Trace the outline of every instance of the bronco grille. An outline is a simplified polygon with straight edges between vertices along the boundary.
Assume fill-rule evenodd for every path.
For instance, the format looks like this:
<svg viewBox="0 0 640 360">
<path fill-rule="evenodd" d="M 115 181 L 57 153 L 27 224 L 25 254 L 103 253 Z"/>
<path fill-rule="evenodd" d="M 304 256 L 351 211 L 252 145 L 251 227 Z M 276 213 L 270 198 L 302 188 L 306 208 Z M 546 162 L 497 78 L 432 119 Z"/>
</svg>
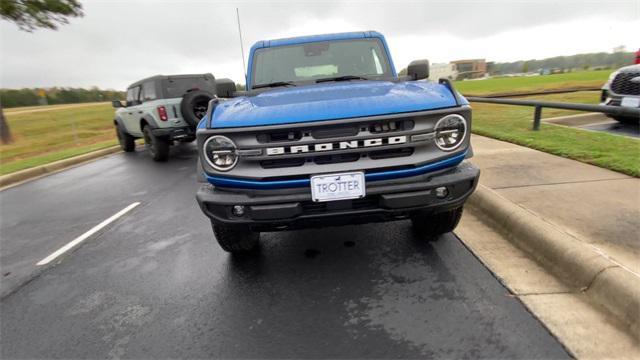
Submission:
<svg viewBox="0 0 640 360">
<path fill-rule="evenodd" d="M 411 141 L 411 133 L 415 126 L 415 122 L 409 118 L 398 120 L 385 120 L 368 123 L 344 125 L 307 129 L 274 131 L 255 134 L 257 142 L 266 146 L 263 153 L 259 159 L 260 166 L 265 169 L 296 167 L 303 166 L 307 161 L 320 165 L 354 162 L 367 157 L 373 160 L 377 160 L 411 156 L 414 151 Z"/>
<path fill-rule="evenodd" d="M 611 84 L 611 91 L 617 94 L 624 95 L 640 95 L 640 82 L 632 82 L 631 79 L 638 77 L 640 77 L 640 72 L 624 72 L 618 74 L 614 79 Z"/>
</svg>

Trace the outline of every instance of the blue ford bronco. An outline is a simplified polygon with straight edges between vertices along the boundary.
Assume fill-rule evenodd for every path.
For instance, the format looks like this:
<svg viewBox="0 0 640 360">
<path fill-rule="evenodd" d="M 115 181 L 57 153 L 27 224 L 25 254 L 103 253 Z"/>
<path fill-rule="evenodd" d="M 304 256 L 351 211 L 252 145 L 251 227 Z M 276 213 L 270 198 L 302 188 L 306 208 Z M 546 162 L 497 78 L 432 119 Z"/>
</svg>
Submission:
<svg viewBox="0 0 640 360">
<path fill-rule="evenodd" d="M 222 248 L 233 253 L 249 251 L 257 247 L 260 232 L 405 219 L 411 219 L 415 231 L 430 240 L 453 230 L 460 219 L 464 203 L 474 190 L 479 179 L 479 169 L 464 160 L 472 155 L 470 141 L 471 109 L 466 99 L 456 92 L 448 80 L 428 81 L 429 63 L 425 60 L 412 61 L 404 77 L 396 73 L 384 36 L 376 32 L 368 31 L 291 38 L 256 42 L 250 51 L 245 91 L 234 93 L 233 98 L 223 102 L 214 99 L 210 102 L 206 116 L 199 122 L 196 134 L 199 154 L 198 169 L 201 185 L 196 197 L 203 212 L 211 221 L 215 237 Z"/>
</svg>

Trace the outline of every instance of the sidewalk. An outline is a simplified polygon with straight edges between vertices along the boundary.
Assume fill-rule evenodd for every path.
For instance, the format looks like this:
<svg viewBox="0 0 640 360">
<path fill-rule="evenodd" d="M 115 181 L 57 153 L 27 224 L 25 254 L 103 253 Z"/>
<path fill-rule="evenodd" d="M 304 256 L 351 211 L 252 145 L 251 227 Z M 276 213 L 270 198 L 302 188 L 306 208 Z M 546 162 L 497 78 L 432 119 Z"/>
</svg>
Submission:
<svg viewBox="0 0 640 360">
<path fill-rule="evenodd" d="M 492 189 L 509 200 L 536 213 L 548 221 L 560 227 L 578 239 L 589 244 L 635 274 L 640 275 L 640 180 L 626 175 L 509 143 L 474 135 L 472 139 L 474 157 L 470 160 L 482 169 L 480 183 Z"/>
</svg>

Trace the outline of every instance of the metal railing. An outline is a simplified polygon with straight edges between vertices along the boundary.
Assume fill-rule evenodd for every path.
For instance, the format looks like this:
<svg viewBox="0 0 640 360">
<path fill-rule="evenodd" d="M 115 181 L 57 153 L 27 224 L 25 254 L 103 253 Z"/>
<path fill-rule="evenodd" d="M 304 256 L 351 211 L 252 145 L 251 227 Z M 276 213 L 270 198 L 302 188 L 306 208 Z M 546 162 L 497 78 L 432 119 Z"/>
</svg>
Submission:
<svg viewBox="0 0 640 360">
<path fill-rule="evenodd" d="M 504 99 L 475 97 L 467 97 L 468 101 L 473 102 L 523 106 L 529 106 L 534 107 L 533 130 L 538 131 L 540 127 L 542 108 L 550 108 L 604 113 L 616 116 L 627 117 L 636 117 L 640 119 L 640 108 L 634 108 L 618 106 L 569 103 L 531 100 Z"/>
<path fill-rule="evenodd" d="M 577 87 L 575 88 L 551 89 L 534 91 L 530 91 L 522 92 L 514 91 L 498 93 L 494 93 L 486 95 L 480 94 L 462 94 L 466 97 L 495 98 L 507 98 L 524 97 L 544 95 L 549 95 L 580 92 L 603 91 L 600 87 L 596 88 L 592 87 Z"/>
</svg>

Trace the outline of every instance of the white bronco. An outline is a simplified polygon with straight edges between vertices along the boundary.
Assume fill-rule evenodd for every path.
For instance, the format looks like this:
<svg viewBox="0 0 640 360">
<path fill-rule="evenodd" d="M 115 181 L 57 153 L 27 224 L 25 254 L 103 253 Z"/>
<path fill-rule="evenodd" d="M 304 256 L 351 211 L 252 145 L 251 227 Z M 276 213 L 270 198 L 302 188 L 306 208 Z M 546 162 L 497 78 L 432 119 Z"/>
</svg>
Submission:
<svg viewBox="0 0 640 360">
<path fill-rule="evenodd" d="M 127 88 L 126 100 L 125 104 L 118 100 L 111 102 L 116 110 L 114 118 L 114 124 L 120 145 L 125 152 L 135 151 L 135 138 L 144 138 L 146 148 L 155 161 L 166 161 L 169 156 L 169 147 L 175 142 L 190 142 L 195 140 L 195 130 L 198 123 L 206 114 L 209 101 L 217 95 L 219 89 L 223 93 L 232 81 L 227 79 L 220 79 L 216 80 L 212 74 L 195 74 L 191 75 L 176 75 L 170 76 L 158 75 L 135 82 Z"/>
</svg>

